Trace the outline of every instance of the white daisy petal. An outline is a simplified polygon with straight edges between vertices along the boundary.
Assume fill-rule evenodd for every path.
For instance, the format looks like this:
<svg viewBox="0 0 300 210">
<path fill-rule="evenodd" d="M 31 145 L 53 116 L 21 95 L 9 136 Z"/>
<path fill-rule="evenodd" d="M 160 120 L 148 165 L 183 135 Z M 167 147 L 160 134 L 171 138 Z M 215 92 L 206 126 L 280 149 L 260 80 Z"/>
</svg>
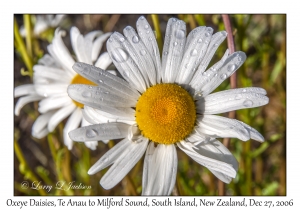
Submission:
<svg viewBox="0 0 300 210">
<path fill-rule="evenodd" d="M 213 33 L 213 29 L 209 27 L 208 27 L 203 30 L 203 28 L 195 29 L 191 32 L 193 35 L 188 37 L 190 38 L 189 42 L 189 45 L 186 44 L 184 52 L 184 55 L 180 65 L 178 74 L 176 80 L 177 83 L 182 84 L 188 84 L 192 78 L 203 58 L 206 52 Z"/>
<path fill-rule="evenodd" d="M 58 64 L 60 63 L 57 63 L 55 59 L 52 58 L 49 54 L 45 54 L 42 58 L 38 60 L 38 64 L 39 64 L 50 67 L 56 68 L 60 68 L 62 67 Z"/>
<path fill-rule="evenodd" d="M 38 94 L 42 96 L 47 97 L 53 95 L 65 93 L 67 89 L 68 85 L 66 84 L 62 84 L 56 83 L 58 84 L 35 84 L 35 89 Z"/>
<path fill-rule="evenodd" d="M 73 26 L 70 31 L 71 37 L 71 43 L 74 51 L 78 60 L 78 61 L 83 62 L 90 64 L 92 64 L 91 53 L 92 55 L 92 40 L 89 39 L 89 36 L 86 40 L 77 28 Z M 72 63 L 71 66 L 73 65 Z"/>
<path fill-rule="evenodd" d="M 73 145 L 73 141 L 70 138 L 68 134 L 70 131 L 75 129 L 78 128 L 79 125 L 82 119 L 82 112 L 81 108 L 76 108 L 70 116 L 63 130 L 64 142 L 64 143 L 70 151 L 71 150 Z"/>
<path fill-rule="evenodd" d="M 67 16 L 65 15 L 61 15 L 57 14 L 59 15 L 55 15 L 51 21 L 50 23 L 52 27 L 56 27 L 58 25 L 60 25 L 58 24 L 62 22 L 62 20 Z"/>
<path fill-rule="evenodd" d="M 67 117 L 75 110 L 76 107 L 73 103 L 58 110 L 50 119 L 48 123 L 47 129 L 48 127 L 49 132 L 52 132 L 59 123 Z"/>
<path fill-rule="evenodd" d="M 124 35 L 132 46 L 135 51 L 135 56 L 131 57 L 139 69 L 145 81 L 149 81 L 151 85 L 155 85 L 156 83 L 156 70 L 154 64 L 152 60 L 152 57 L 150 53 L 145 45 L 140 39 L 136 32 L 135 31 L 131 26 L 127 26 L 123 31 Z M 150 29 L 152 33 L 151 27 L 149 30 L 148 30 L 150 34 Z"/>
<path fill-rule="evenodd" d="M 127 111 L 125 109 L 122 111 L 126 111 L 124 114 L 123 116 L 122 116 L 117 113 L 116 114 L 112 113 L 105 112 L 98 109 L 95 109 L 91 107 L 87 106 L 85 106 L 83 111 L 85 115 L 92 119 L 92 121 L 99 122 L 97 123 L 112 122 L 123 122 L 129 124 L 135 123 L 135 119 L 134 114 L 135 116 L 135 112 L 133 109 L 129 108 L 128 107 Z M 130 121 L 132 123 L 127 123 Z"/>
<path fill-rule="evenodd" d="M 133 143 L 126 138 L 125 139 L 121 141 L 112 148 L 105 153 L 89 170 L 87 174 L 92 175 L 107 167 L 112 164 L 123 154 L 125 150 L 123 149 L 128 147 Z"/>
<path fill-rule="evenodd" d="M 100 89 L 98 86 L 92 86 L 76 84 L 77 85 L 70 85 L 67 90 L 70 97 L 74 100 L 79 102 L 79 103 L 87 105 L 96 108 L 101 108 L 101 106 L 125 107 L 131 107 L 135 106 L 136 103 L 137 102 L 129 98 L 122 97 L 111 92 L 109 92 L 104 89 L 104 92 L 101 87 Z"/>
<path fill-rule="evenodd" d="M 97 39 L 93 42 L 92 51 L 91 57 L 93 62 L 95 62 L 99 56 L 99 54 L 105 41 L 107 40 L 112 33 L 106 33 L 102 35 L 96 38 Z"/>
<path fill-rule="evenodd" d="M 34 87 L 34 85 L 32 84 L 26 84 L 24 85 L 18 86 L 14 88 L 14 96 L 15 98 L 26 95 L 32 95 L 36 94 Z"/>
<path fill-rule="evenodd" d="M 110 64 L 111 66 L 112 62 L 112 61 L 108 53 L 107 52 L 103 52 L 105 53 L 102 53 L 94 65 L 96 67 L 103 69 L 107 69 Z"/>
<path fill-rule="evenodd" d="M 203 73 L 209 64 L 213 56 L 217 49 L 227 36 L 227 32 L 225 31 L 220 31 L 222 32 L 218 32 L 213 35 L 210 42 L 204 57 L 203 58 L 197 71 L 198 71 L 201 73 Z"/>
<path fill-rule="evenodd" d="M 39 106 L 38 111 L 41 113 L 45 113 L 49 111 L 54 109 L 58 109 L 62 107 L 66 106 L 74 102 L 69 98 L 67 94 L 64 95 L 59 97 L 56 96 L 52 97 L 48 97 L 44 99 L 39 102 Z"/>
<path fill-rule="evenodd" d="M 55 35 L 52 42 L 53 50 L 56 56 L 56 59 L 59 60 L 62 65 L 66 71 L 67 71 L 72 75 L 74 75 L 74 71 L 72 70 L 72 66 L 75 62 L 66 46 L 64 44 L 62 38 L 63 31 L 59 31 L 59 29 L 58 28 L 55 32 Z"/>
<path fill-rule="evenodd" d="M 169 145 L 159 144 L 155 148 L 153 141 L 149 145 L 145 156 L 143 174 L 143 190 L 142 195 L 170 195 L 174 187 L 176 179 L 177 167 L 178 162 L 176 150 L 174 145 Z"/>
<path fill-rule="evenodd" d="M 228 57 L 221 67 L 220 68 L 218 64 L 213 66 L 208 70 L 204 72 L 203 73 L 202 79 L 196 84 L 193 83 L 193 80 L 191 83 L 196 92 L 200 92 L 203 97 L 204 97 L 211 93 L 217 87 L 226 79 L 232 75 L 244 62 L 246 60 L 246 56 L 244 52 L 239 51 L 232 54 Z"/>
<path fill-rule="evenodd" d="M 132 143 L 123 150 L 125 150 L 122 154 L 114 163 L 111 167 L 105 174 L 100 181 L 100 183 L 104 189 L 110 189 L 120 182 L 126 175 L 134 166 L 137 163 L 144 153 L 147 147 L 149 140 L 142 137 L 141 141 L 138 141 L 138 143 Z"/>
<path fill-rule="evenodd" d="M 247 129 L 250 135 L 250 138 L 254 140 L 256 140 L 260 142 L 264 142 L 264 137 L 256 130 L 250 126 L 241 121 L 235 120 Z"/>
<path fill-rule="evenodd" d="M 137 29 L 139 37 L 132 37 L 132 41 L 134 42 L 138 42 L 139 40 L 138 38 L 140 37 L 141 39 L 148 51 L 150 56 L 152 57 L 152 60 L 155 66 L 156 76 L 157 76 L 156 79 L 157 83 L 160 83 L 161 81 L 161 62 L 159 50 L 158 45 L 156 41 L 156 38 L 150 26 L 145 17 L 141 16 L 138 20 L 136 24 Z"/>
<path fill-rule="evenodd" d="M 216 171 L 212 169 L 209 169 L 218 179 L 225 183 L 229 184 L 232 180 L 232 179 L 231 177 L 226 175 L 226 174 Z"/>
<path fill-rule="evenodd" d="M 265 90 L 261 88 L 241 88 L 237 89 L 234 89 L 223 91 L 218 92 L 199 99 L 196 103 L 197 107 L 197 111 L 202 114 L 216 114 L 223 113 L 235 110 L 257 107 L 265 105 L 269 103 L 269 97 L 262 95 L 265 94 Z"/>
<path fill-rule="evenodd" d="M 111 36 L 107 42 L 107 49 L 114 64 L 117 68 L 120 73 L 126 81 L 127 81 L 140 92 L 144 92 L 149 85 L 149 81 L 145 81 L 143 76 L 140 71 L 140 70 L 134 60 L 134 56 L 138 56 L 139 51 L 138 53 L 127 40 L 124 36 L 119 33 L 115 32 Z"/>
<path fill-rule="evenodd" d="M 72 77 L 70 77 L 67 73 L 66 75 L 62 69 L 60 69 L 51 67 L 40 65 L 34 65 L 33 68 L 35 76 L 38 76 L 42 78 L 51 79 L 61 83 L 67 83 L 71 82 Z"/>
<path fill-rule="evenodd" d="M 211 76 L 210 75 L 210 74 L 208 75 L 208 72 L 203 72 L 200 68 L 199 70 L 200 66 L 197 71 L 194 75 L 189 85 L 192 87 L 192 91 L 191 91 L 195 98 L 197 99 L 197 94 L 200 94 L 201 97 L 203 92 L 199 91 L 199 87 L 201 87 L 205 81 L 202 79 L 205 78 L 205 80 L 207 76 Z M 224 54 L 220 61 L 219 61 L 216 63 L 211 67 L 209 72 L 213 71 L 214 73 L 216 69 L 220 69 L 221 65 L 222 67 L 224 63 L 225 62 L 229 55 L 229 50 L 227 49 Z M 201 64 L 200 65 L 201 67 Z"/>
<path fill-rule="evenodd" d="M 176 19 L 177 18 L 170 18 L 167 25 L 166 32 L 163 49 L 162 62 L 162 79 L 163 83 L 174 83 L 175 80 L 177 76 L 184 51 L 185 44 L 186 40 L 186 25 L 184 21 Z"/>
<path fill-rule="evenodd" d="M 36 137 L 34 138 L 40 138 L 38 139 L 45 137 L 49 132 L 47 128 L 47 125 L 49 120 L 53 115 L 55 112 L 56 111 L 52 111 L 48 112 L 39 116 L 35 121 L 32 127 L 32 136 Z"/>
<path fill-rule="evenodd" d="M 75 63 L 73 66 L 74 71 L 90 80 L 91 81 L 97 84 L 100 88 L 104 88 L 107 91 L 113 92 L 113 94 L 115 94 L 136 100 L 139 98 L 140 94 L 134 89 L 129 85 L 129 83 L 122 79 L 106 71 L 96 67 L 83 63 Z"/>
<path fill-rule="evenodd" d="M 69 133 L 69 137 L 74 141 L 84 142 L 85 141 L 96 141 L 103 140 L 118 139 L 125 138 L 127 135 L 128 129 L 130 125 L 129 125 L 122 123 L 108 123 L 104 124 L 97 124 L 84 127 L 74 130 Z"/>
<path fill-rule="evenodd" d="M 37 95 L 28 95 L 30 96 L 26 96 L 19 98 L 19 99 L 16 104 L 15 109 L 15 115 L 18 116 L 19 116 L 20 111 L 22 107 L 31 102 L 37 101 L 42 99 L 44 97 Z"/>
<path fill-rule="evenodd" d="M 178 143 L 177 142 L 178 147 L 194 160 L 198 163 L 208 168 L 208 169 L 223 173 L 233 178 L 235 178 L 236 174 L 236 172 L 234 168 L 231 165 L 224 162 L 213 159 L 209 157 L 203 156 L 197 148 L 198 147 L 194 147 L 193 144 L 192 144 L 188 142 L 182 141 Z"/>
<path fill-rule="evenodd" d="M 214 115 L 205 115 L 201 116 L 198 116 L 197 122 L 197 126 L 195 128 L 196 131 L 215 138 L 224 138 L 228 137 L 233 138 L 238 138 L 244 141 L 245 141 L 249 140 L 250 136 L 250 135 L 247 129 L 238 122 L 236 120 Z"/>
</svg>

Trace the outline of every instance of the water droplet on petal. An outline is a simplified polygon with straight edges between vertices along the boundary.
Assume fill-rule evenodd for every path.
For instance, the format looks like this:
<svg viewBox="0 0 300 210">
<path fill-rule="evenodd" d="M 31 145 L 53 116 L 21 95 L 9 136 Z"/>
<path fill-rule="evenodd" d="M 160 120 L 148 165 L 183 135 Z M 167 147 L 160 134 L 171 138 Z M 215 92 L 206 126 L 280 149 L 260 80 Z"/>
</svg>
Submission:
<svg viewBox="0 0 300 210">
<path fill-rule="evenodd" d="M 247 90 L 248 89 L 243 89 L 242 92 L 246 92 Z"/>
<path fill-rule="evenodd" d="M 139 40 L 138 36 L 133 36 L 132 39 L 133 43 L 138 43 L 139 41 Z"/>
<path fill-rule="evenodd" d="M 243 104 L 245 107 L 249 107 L 253 105 L 253 101 L 249 100 L 245 100 L 243 103 Z"/>
<path fill-rule="evenodd" d="M 143 16 L 139 19 L 144 20 L 145 18 Z"/>
<path fill-rule="evenodd" d="M 121 63 L 127 61 L 129 56 L 128 57 L 127 51 L 126 53 L 123 49 L 119 48 L 117 48 L 112 51 L 112 56 L 113 60 L 114 60 L 119 63 Z"/>
<path fill-rule="evenodd" d="M 179 39 L 183 39 L 185 36 L 185 30 L 177 30 L 175 33 L 175 37 Z"/>
<path fill-rule="evenodd" d="M 89 89 L 92 89 L 92 86 L 89 86 Z"/>
<path fill-rule="evenodd" d="M 206 32 L 205 35 L 207 37 L 211 36 L 210 35 L 210 33 Z"/>
<path fill-rule="evenodd" d="M 189 64 L 188 62 L 185 66 L 185 68 L 188 68 Z"/>
<path fill-rule="evenodd" d="M 146 29 L 150 28 L 148 27 L 150 26 L 146 24 L 144 27 Z"/>
<path fill-rule="evenodd" d="M 150 38 L 147 40 L 152 41 L 153 40 L 152 37 L 148 37 Z"/>
<path fill-rule="evenodd" d="M 229 66 L 228 64 L 227 70 L 230 72 L 234 71 L 236 67 L 234 64 L 230 64 Z"/>
<path fill-rule="evenodd" d="M 82 96 L 85 98 L 91 97 L 92 95 L 92 93 L 88 91 L 84 91 L 83 93 L 82 91 Z"/>
<path fill-rule="evenodd" d="M 94 129 L 88 129 L 86 132 L 87 139 L 88 138 L 92 138 L 98 135 L 98 132 Z"/>
<path fill-rule="evenodd" d="M 178 21 L 174 18 L 172 18 L 172 21 L 174 22 Z"/>
<path fill-rule="evenodd" d="M 124 42 L 125 40 L 126 39 L 122 37 L 118 40 L 120 40 L 120 42 Z"/>
<path fill-rule="evenodd" d="M 179 43 L 175 42 L 173 44 L 174 46 L 178 46 L 176 45 Z"/>
<path fill-rule="evenodd" d="M 168 53 L 166 50 L 164 53 L 165 57 Z"/>
<path fill-rule="evenodd" d="M 198 43 L 201 43 L 203 41 L 200 37 L 200 39 L 198 39 Z"/>
<path fill-rule="evenodd" d="M 144 49 L 140 51 L 140 53 L 143 57 L 146 53 L 146 52 Z"/>
<path fill-rule="evenodd" d="M 227 77 L 227 75 L 225 74 L 223 74 L 219 77 L 223 80 L 225 80 Z"/>
<path fill-rule="evenodd" d="M 238 100 L 242 98 L 242 94 L 237 94 L 235 97 L 236 100 Z"/>
<path fill-rule="evenodd" d="M 149 30 L 145 32 L 148 34 L 151 32 Z"/>
<path fill-rule="evenodd" d="M 198 52 L 196 49 L 192 49 L 194 50 L 191 50 L 190 55 L 191 56 L 196 56 Z"/>
</svg>

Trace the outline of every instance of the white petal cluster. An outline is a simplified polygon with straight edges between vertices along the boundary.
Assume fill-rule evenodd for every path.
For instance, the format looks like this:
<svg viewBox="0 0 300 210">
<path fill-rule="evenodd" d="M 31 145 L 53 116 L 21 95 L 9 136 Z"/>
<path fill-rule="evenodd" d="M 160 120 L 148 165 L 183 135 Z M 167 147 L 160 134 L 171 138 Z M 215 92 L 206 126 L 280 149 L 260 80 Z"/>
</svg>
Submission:
<svg viewBox="0 0 300 210">
<path fill-rule="evenodd" d="M 112 63 L 108 53 L 104 53 L 99 56 L 102 46 L 105 41 L 112 33 L 103 34 L 103 31 L 93 31 L 83 36 L 76 27 L 72 27 L 70 33 L 72 46 L 77 59 L 75 60 L 63 42 L 62 38 L 65 34 L 65 31 L 57 29 L 52 42 L 48 47 L 49 54 L 44 55 L 33 68 L 33 84 L 28 84 L 16 87 L 15 90 L 15 97 L 19 97 L 22 96 L 18 101 L 15 108 L 15 114 L 19 115 L 21 108 L 28 103 L 35 101 L 40 101 L 38 110 L 41 114 L 36 120 L 32 128 L 32 135 L 37 138 L 42 138 L 54 130 L 56 126 L 66 118 L 70 116 L 63 130 L 65 145 L 70 149 L 72 148 L 73 142 L 68 136 L 68 132 L 80 126 L 91 125 L 83 117 L 83 109 L 76 106 L 74 102 L 69 97 L 67 93 L 67 88 L 70 84 L 76 74 L 72 67 L 77 60 L 86 63 L 93 64 L 100 68 L 105 69 Z M 90 142 L 85 144 L 92 149 L 96 149 L 97 142 Z"/>
<path fill-rule="evenodd" d="M 123 139 L 96 162 L 87 173 L 94 174 L 112 164 L 99 183 L 107 190 L 119 183 L 145 153 L 143 176 L 143 195 L 168 195 L 172 192 L 175 182 L 177 170 L 177 158 L 176 149 L 174 144 L 165 145 L 161 144 L 156 145 L 137 131 L 134 107 L 142 93 L 148 88 L 159 83 L 175 83 L 186 89 L 193 96 L 197 110 L 196 126 L 191 134 L 177 143 L 178 147 L 194 160 L 207 168 L 222 181 L 228 183 L 235 177 L 238 169 L 238 163 L 234 157 L 223 144 L 215 139 L 225 137 L 238 138 L 244 141 L 252 139 L 262 142 L 264 138 L 253 128 L 237 120 L 214 115 L 234 110 L 261 106 L 267 104 L 269 100 L 264 89 L 251 87 L 212 93 L 223 81 L 229 77 L 242 65 L 246 58 L 245 52 L 236 52 L 230 55 L 228 49 L 221 60 L 207 69 L 209 63 L 217 48 L 226 37 L 227 33 L 224 31 L 213 34 L 213 29 L 209 27 L 196 27 L 186 38 L 186 25 L 183 21 L 172 18 L 168 21 L 161 61 L 157 44 L 154 34 L 149 24 L 144 17 L 140 17 L 137 22 L 137 32 L 131 27 L 125 27 L 123 35 L 117 32 L 113 33 L 107 42 L 108 52 L 123 79 L 84 63 L 76 63 L 73 67 L 76 72 L 98 84 L 98 88 L 81 85 L 72 85 L 68 87 L 68 93 L 71 98 L 88 106 L 84 113 L 87 120 L 94 125 L 80 128 L 68 133 L 71 139 L 82 142 L 112 139 Z M 103 117 L 107 119 L 107 123 L 100 122 Z"/>
</svg>

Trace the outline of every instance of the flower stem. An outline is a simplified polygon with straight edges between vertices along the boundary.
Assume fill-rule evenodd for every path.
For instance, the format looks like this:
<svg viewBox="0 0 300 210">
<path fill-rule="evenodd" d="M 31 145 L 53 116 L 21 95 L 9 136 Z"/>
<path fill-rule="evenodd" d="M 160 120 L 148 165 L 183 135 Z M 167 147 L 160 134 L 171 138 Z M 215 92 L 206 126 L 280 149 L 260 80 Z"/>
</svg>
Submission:
<svg viewBox="0 0 300 210">
<path fill-rule="evenodd" d="M 235 52 L 235 48 L 234 39 L 232 31 L 230 19 L 228 14 L 223 14 L 222 17 L 225 27 L 227 33 L 228 33 L 227 37 L 227 41 L 229 50 L 230 55 L 231 54 Z M 233 89 L 237 87 L 237 77 L 236 72 L 232 74 L 230 78 L 230 87 Z M 225 195 L 225 184 L 221 181 L 219 179 L 218 184 L 218 194 L 222 196 Z M 230 138 L 224 138 L 223 143 L 225 147 L 229 147 L 229 144 Z M 236 115 L 235 112 L 236 111 L 231 111 L 228 116 L 229 118 L 234 119 Z"/>
<path fill-rule="evenodd" d="M 24 14 L 23 16 L 25 29 L 26 31 L 26 38 L 25 36 L 26 44 L 27 52 L 30 58 L 31 57 L 32 59 L 32 35 L 31 20 L 31 16 L 28 14 Z"/>
<path fill-rule="evenodd" d="M 156 34 L 156 41 L 157 39 L 158 46 L 160 53 L 161 54 L 163 46 L 162 37 L 160 29 L 160 27 L 158 15 L 154 14 L 151 15 L 151 16 L 153 23 Z"/>
<path fill-rule="evenodd" d="M 25 44 L 19 32 L 19 28 L 16 19 L 14 19 L 14 32 L 15 46 L 21 55 L 22 58 L 28 70 L 28 73 L 31 78 L 32 78 L 33 72 L 33 64 L 31 59 L 26 49 Z"/>
</svg>

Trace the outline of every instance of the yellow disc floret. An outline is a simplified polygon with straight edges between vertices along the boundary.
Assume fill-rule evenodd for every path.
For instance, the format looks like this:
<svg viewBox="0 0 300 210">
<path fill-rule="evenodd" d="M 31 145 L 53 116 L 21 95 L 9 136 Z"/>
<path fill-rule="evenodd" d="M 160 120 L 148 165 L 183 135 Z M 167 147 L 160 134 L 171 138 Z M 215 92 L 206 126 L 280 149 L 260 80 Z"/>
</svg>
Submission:
<svg viewBox="0 0 300 210">
<path fill-rule="evenodd" d="M 194 127 L 196 118 L 196 108 L 192 97 L 187 91 L 178 85 L 174 84 L 158 84 L 147 89 L 138 100 L 136 107 L 136 121 L 140 130 L 144 136 L 157 143 L 164 144 L 173 144 L 187 137 L 192 131 Z"/>
<path fill-rule="evenodd" d="M 85 78 L 78 74 L 76 74 L 73 79 L 72 78 L 71 84 L 82 84 L 91 85 L 95 85 L 96 87 L 96 84 L 89 80 Z M 75 104 L 77 106 L 81 108 L 85 107 L 84 106 L 84 105 L 78 102 L 73 100 L 73 101 Z"/>
</svg>

